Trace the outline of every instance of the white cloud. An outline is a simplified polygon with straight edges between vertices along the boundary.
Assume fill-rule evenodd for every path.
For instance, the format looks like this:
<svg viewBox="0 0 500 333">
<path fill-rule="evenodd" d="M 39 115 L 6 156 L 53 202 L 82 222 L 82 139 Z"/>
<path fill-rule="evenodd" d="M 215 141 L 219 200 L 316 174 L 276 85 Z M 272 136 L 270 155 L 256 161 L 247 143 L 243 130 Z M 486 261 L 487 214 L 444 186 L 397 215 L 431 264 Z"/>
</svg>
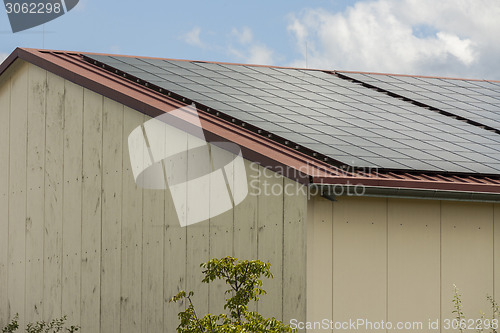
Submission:
<svg viewBox="0 0 500 333">
<path fill-rule="evenodd" d="M 257 44 L 250 47 L 248 56 L 247 57 L 247 62 L 253 64 L 266 64 L 268 65 L 273 64 L 274 60 L 274 52 L 270 49 L 264 45 L 260 44 Z"/>
<path fill-rule="evenodd" d="M 453 76 L 462 76 L 482 78 L 500 78 L 500 68 L 497 64 L 500 54 L 500 46 L 497 41 L 500 30 L 500 0 L 376 0 L 358 2 L 341 13 L 333 13 L 323 9 L 309 9 L 289 17 L 288 29 L 294 38 L 301 57 L 292 62 L 293 66 L 303 66 L 305 57 L 305 45 L 307 41 L 309 67 L 336 69 Z"/>
<path fill-rule="evenodd" d="M 236 37 L 239 43 L 244 45 L 247 44 L 251 43 L 253 40 L 253 34 L 250 28 L 246 27 L 245 27 L 241 29 L 241 31 L 235 28 L 232 29 L 232 35 Z"/>
<path fill-rule="evenodd" d="M 194 46 L 200 47 L 204 47 L 204 43 L 201 40 L 200 36 L 201 32 L 201 28 L 196 26 L 192 29 L 192 30 L 182 36 L 182 39 L 188 44 Z"/>
<path fill-rule="evenodd" d="M 231 54 L 236 57 L 238 62 L 242 62 L 251 64 L 270 65 L 274 64 L 275 60 L 275 55 L 274 51 L 262 43 L 254 40 L 252 31 L 249 27 L 245 27 L 240 30 L 233 28 L 231 35 L 236 38 L 236 40 L 239 46 L 235 47 L 231 45 L 228 49 Z"/>
</svg>

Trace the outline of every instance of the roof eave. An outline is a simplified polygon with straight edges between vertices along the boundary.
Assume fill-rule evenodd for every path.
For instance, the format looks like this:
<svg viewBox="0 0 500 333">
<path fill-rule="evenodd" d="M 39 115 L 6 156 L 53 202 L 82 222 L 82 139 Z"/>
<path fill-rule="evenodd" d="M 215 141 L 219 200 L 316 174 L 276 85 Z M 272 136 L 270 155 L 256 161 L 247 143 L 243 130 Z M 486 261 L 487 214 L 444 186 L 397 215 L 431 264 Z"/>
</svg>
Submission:
<svg viewBox="0 0 500 333">
<path fill-rule="evenodd" d="M 15 60 L 19 58 L 19 51 L 23 49 L 19 48 L 16 48 L 0 65 L 0 75 L 2 75 L 15 61 Z"/>
<path fill-rule="evenodd" d="M 460 193 L 477 193 L 500 194 L 500 185 L 491 183 L 478 183 L 451 181 L 435 181 L 413 180 L 389 178 L 369 177 L 312 177 L 312 184 L 319 186 L 350 186 L 391 189 L 405 189 L 433 191 L 462 192 Z"/>
<path fill-rule="evenodd" d="M 336 200 L 340 197 L 377 197 L 403 199 L 414 199 L 455 201 L 482 202 L 495 203 L 500 202 L 500 193 L 482 192 L 453 191 L 429 189 L 407 188 L 383 187 L 372 187 L 368 186 L 361 189 L 347 188 L 343 189 L 343 193 L 335 196 Z"/>
<path fill-rule="evenodd" d="M 381 177 L 358 177 L 348 174 L 333 166 L 262 136 L 200 110 L 199 114 L 204 130 L 208 131 L 214 137 L 232 141 L 241 147 L 247 159 L 278 170 L 287 170 L 285 176 L 305 184 L 359 184 L 370 187 L 379 188 L 396 188 L 419 189 L 433 191 L 449 191 L 487 193 L 500 193 L 500 181 L 479 181 L 469 180 L 463 181 L 448 177 L 442 181 L 431 180 L 425 175 L 416 180 L 406 178 L 388 173 Z M 118 75 L 104 70 L 81 59 L 83 53 L 17 48 L 0 66 L 0 75 L 18 58 L 22 59 L 104 96 L 110 98 L 144 114 L 155 117 L 161 114 L 186 105 L 165 95 L 130 81 Z"/>
</svg>

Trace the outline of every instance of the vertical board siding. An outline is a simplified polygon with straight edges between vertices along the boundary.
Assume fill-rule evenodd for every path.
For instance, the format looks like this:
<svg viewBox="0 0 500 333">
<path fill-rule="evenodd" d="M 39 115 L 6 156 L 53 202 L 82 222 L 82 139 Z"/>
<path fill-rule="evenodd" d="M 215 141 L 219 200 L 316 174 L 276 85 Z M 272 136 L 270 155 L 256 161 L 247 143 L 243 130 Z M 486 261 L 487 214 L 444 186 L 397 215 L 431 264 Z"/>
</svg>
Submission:
<svg viewBox="0 0 500 333">
<path fill-rule="evenodd" d="M 83 131 L 83 175 L 82 198 L 82 226 L 81 230 L 82 244 L 81 289 L 81 321 L 82 333 L 100 333 L 100 315 L 101 311 L 100 296 L 101 244 L 101 214 L 102 200 L 101 196 L 102 180 L 102 127 L 103 97 L 89 90 L 84 90 Z"/>
<path fill-rule="evenodd" d="M 308 286 L 310 289 L 307 306 L 308 314 L 307 320 L 311 322 L 319 321 L 326 319 L 333 318 L 333 243 L 332 239 L 333 235 L 333 202 L 324 199 L 313 200 L 312 215 L 312 220 L 307 231 L 308 242 L 314 245 L 309 248 L 307 252 L 308 272 Z M 323 330 L 315 330 L 319 332 Z"/>
<path fill-rule="evenodd" d="M 246 175 L 240 174 L 239 169 L 235 169 L 234 179 L 240 179 L 243 177 L 247 177 L 247 183 L 248 195 L 241 203 L 234 208 L 233 250 L 233 256 L 240 260 L 249 260 L 258 258 L 257 253 L 257 229 L 258 207 L 258 195 L 260 178 L 259 173 L 259 165 L 244 159 Z M 253 302 L 248 306 L 251 311 L 257 311 L 257 304 Z M 238 192 L 242 184 L 236 181 L 235 186 L 235 192 Z"/>
<path fill-rule="evenodd" d="M 64 109 L 65 87 L 64 80 L 49 72 L 47 78 L 46 136 L 45 169 L 45 202 L 44 265 L 44 320 L 62 316 L 62 291 L 61 287 L 62 267 L 62 252 L 63 196 L 63 180 L 64 164 L 63 146 L 64 138 Z"/>
<path fill-rule="evenodd" d="M 283 238 L 281 242 L 283 245 L 283 261 L 282 265 L 283 275 L 282 290 L 283 288 L 283 321 L 288 324 L 292 318 L 303 322 L 306 318 L 306 251 L 305 251 L 307 240 L 306 226 L 307 212 L 307 202 L 305 199 L 307 195 L 307 187 L 300 184 L 287 178 L 284 178 L 284 225 Z"/>
<path fill-rule="evenodd" d="M 208 218 L 200 223 L 192 224 L 187 226 L 187 268 L 186 275 L 187 289 L 194 291 L 194 303 L 198 313 L 201 317 L 208 313 L 208 284 L 200 282 L 203 278 L 202 270 L 200 264 L 209 261 L 209 249 L 210 245 L 209 238 L 209 223 L 208 219 L 210 206 L 209 200 L 192 200 L 200 198 L 209 198 L 210 190 L 208 184 L 192 181 L 200 174 L 204 174 L 209 160 L 208 151 L 201 153 L 196 153 L 193 148 L 200 146 L 200 140 L 189 134 L 187 141 L 188 147 L 188 153 L 187 196 L 187 217 L 188 221 L 195 216 L 204 216 Z"/>
<path fill-rule="evenodd" d="M 214 258 L 221 258 L 229 256 L 233 256 L 233 209 L 219 215 L 211 217 L 209 223 L 210 230 L 209 259 Z M 220 197 L 228 194 L 227 185 L 234 190 L 234 184 L 240 179 L 235 179 L 234 169 L 233 164 L 225 167 L 228 183 L 217 182 L 218 178 L 212 176 L 210 180 L 210 195 L 209 199 L 210 205 L 210 212 L 220 204 Z M 224 307 L 226 296 L 224 293 L 229 287 L 223 280 L 217 280 L 209 284 L 209 306 L 208 311 L 215 314 L 224 312 Z M 213 146 L 212 147 L 212 157 L 221 158 L 224 156 L 224 160 L 231 161 L 236 157 L 231 153 Z"/>
<path fill-rule="evenodd" d="M 83 125 L 83 105 L 84 91 L 82 87 L 65 80 L 64 131 L 64 180 L 63 191 L 64 195 L 63 208 L 62 245 L 63 249 L 62 268 L 62 313 L 67 316 L 69 322 L 80 322 L 80 315 L 81 255 L 82 201 Z"/>
<path fill-rule="evenodd" d="M 497 301 L 500 300 L 500 263 L 497 261 L 500 260 L 500 204 L 494 204 L 494 219 L 493 223 L 494 235 L 494 247 L 493 258 L 494 275 L 493 296 Z"/>
<path fill-rule="evenodd" d="M 163 276 L 164 290 L 164 332 L 168 333 L 175 332 L 179 322 L 178 313 L 185 309 L 185 304 L 169 302 L 170 299 L 182 290 L 190 290 L 191 286 L 186 286 L 187 254 L 187 228 L 180 226 L 186 224 L 187 218 L 187 206 L 177 207 L 174 205 L 173 196 L 176 195 L 187 198 L 187 183 L 182 183 L 173 191 L 169 190 L 165 191 L 165 225 L 164 268 Z M 165 172 L 170 178 L 172 182 L 183 182 L 178 178 L 186 178 L 188 170 L 188 149 L 187 132 L 183 135 L 166 131 L 166 142 L 179 148 L 180 152 L 175 164 L 169 162 L 165 166 Z M 180 173 L 179 170 L 186 170 Z"/>
<path fill-rule="evenodd" d="M 248 195 L 240 204 L 235 207 L 234 212 L 234 229 L 233 242 L 234 256 L 239 259 L 250 259 L 257 258 L 257 217 L 258 207 L 259 175 L 259 165 L 244 159 L 247 181 Z M 240 179 L 245 176 L 238 173 L 238 169 L 237 169 L 234 176 L 235 179 Z M 235 192 L 238 191 L 240 185 L 237 181 L 235 184 Z"/>
<path fill-rule="evenodd" d="M 387 254 L 386 250 L 387 238 L 387 228 L 386 199 L 376 198 L 365 198 L 361 201 L 357 198 L 347 197 L 338 201 L 333 212 L 334 225 L 333 244 L 333 292 L 335 296 L 333 306 L 334 311 L 333 316 L 334 321 L 344 321 L 355 320 L 359 318 L 374 321 L 386 320 L 387 291 Z M 364 328 L 358 331 L 366 331 Z"/>
<path fill-rule="evenodd" d="M 406 322 L 421 321 L 427 325 L 429 319 L 434 320 L 439 319 L 440 303 L 440 201 L 415 201 L 400 199 L 389 199 L 388 206 L 388 320 L 392 322 Z M 414 330 L 400 330 L 409 332 Z"/>
<path fill-rule="evenodd" d="M 27 182 L 27 215 L 26 238 L 26 321 L 31 322 L 42 320 L 43 302 L 43 279 L 44 245 L 43 239 L 44 229 L 44 195 L 45 187 L 44 183 L 45 171 L 45 111 L 47 87 L 47 73 L 38 67 L 29 65 L 28 111 L 28 117 Z"/>
<path fill-rule="evenodd" d="M 11 82 L 10 136 L 10 146 L 9 189 L 10 195 L 8 221 L 9 225 L 8 234 L 8 254 L 9 258 L 8 277 L 8 307 L 11 316 L 18 312 L 20 317 L 19 323 L 22 327 L 25 322 L 25 287 L 26 231 L 26 170 L 27 134 L 28 85 L 29 75 L 29 67 L 26 63 L 18 69 L 17 75 L 13 76 Z"/>
<path fill-rule="evenodd" d="M 318 231 L 318 225 L 330 216 L 323 207 L 324 199 L 316 198 L 309 205 L 312 210 L 308 225 L 308 321 L 331 320 L 326 314 L 328 307 L 321 305 L 329 299 L 333 299 L 333 318 L 335 322 L 348 320 L 367 319 L 373 322 L 388 321 L 395 325 L 402 322 L 411 325 L 423 325 L 412 329 L 397 329 L 402 332 L 416 330 L 435 331 L 436 327 L 429 329 L 429 321 L 441 320 L 440 329 L 444 331 L 443 320 L 455 318 L 453 303 L 453 283 L 458 286 L 462 295 L 463 309 L 467 319 L 479 319 L 483 310 L 487 318 L 491 318 L 491 305 L 486 300 L 486 295 L 498 294 L 498 240 L 500 234 L 498 224 L 500 213 L 499 204 L 485 203 L 355 197 L 339 197 L 338 201 L 330 203 L 333 207 L 333 236 L 329 237 L 330 230 Z M 322 266 L 326 266 L 333 262 L 333 289 L 330 293 L 321 281 L 328 279 L 321 272 Z M 329 249 L 333 245 L 333 260 Z"/>
<path fill-rule="evenodd" d="M 164 302 L 163 297 L 164 250 L 165 216 L 165 199 L 164 190 L 143 189 L 143 269 L 142 292 L 142 327 L 144 332 L 160 332 L 163 328 Z M 163 152 L 165 151 L 166 137 L 165 127 L 161 129 L 148 137 L 148 143 L 158 144 Z M 154 174 L 152 178 L 146 180 L 146 183 L 153 184 L 165 184 L 163 171 L 160 176 Z M 150 159 L 150 146 L 143 153 L 145 162 Z M 162 163 L 158 163 L 155 167 L 162 167 Z"/>
<path fill-rule="evenodd" d="M 80 324 L 82 333 L 115 332 L 175 332 L 179 322 L 178 313 L 187 305 L 168 303 L 169 299 L 181 290 L 195 290 L 194 303 L 199 315 L 223 312 L 226 285 L 222 282 L 209 285 L 201 282 L 203 276 L 200 264 L 214 257 L 235 256 L 242 259 L 270 261 L 275 279 L 263 282 L 268 295 L 262 298 L 259 309 L 264 315 L 279 318 L 305 318 L 305 225 L 307 198 L 305 194 L 283 195 L 284 185 L 294 183 L 245 160 L 249 196 L 232 210 L 215 216 L 222 191 L 227 191 L 227 185 L 237 191 L 244 176 L 237 168 L 225 170 L 230 184 L 216 184 L 217 178 L 212 176 L 209 183 L 193 182 L 206 168 L 209 157 L 189 149 L 200 145 L 198 139 L 176 136 L 174 132 L 165 132 L 165 142 L 179 146 L 181 151 L 174 165 L 164 165 L 166 174 L 191 180 L 173 189 L 149 190 L 137 185 L 133 177 L 128 148 L 128 134 L 150 119 L 140 113 L 32 65 L 18 61 L 0 79 L 0 111 L 5 121 L 0 123 L 0 154 L 11 157 L 0 161 L 0 322 L 3 326 L 18 311 L 21 321 L 49 320 L 67 315 L 69 324 Z M 198 199 L 175 207 L 173 196 L 194 197 Z M 205 221 L 185 226 L 190 219 L 204 213 Z M 149 158 L 149 152 L 142 146 L 144 158 Z M 187 171 L 185 176 L 171 169 Z"/>
<path fill-rule="evenodd" d="M 8 254 L 9 226 L 9 203 L 10 193 L 9 186 L 10 162 L 8 158 L 1 158 L 0 161 L 0 249 L 0 327 L 4 327 L 10 318 L 8 306 L 8 278 L 9 258 Z M 0 116 L 4 119 L 0 123 L 0 156 L 10 156 L 10 119 L 11 81 L 10 77 L 5 76 L 0 78 Z"/>
<path fill-rule="evenodd" d="M 493 295 L 493 289 L 493 204 L 470 203 L 460 202 L 442 202 L 441 222 L 442 226 L 442 275 L 441 279 L 442 319 L 457 317 L 453 313 L 453 284 L 457 285 L 462 295 L 463 309 L 468 319 L 480 319 L 480 310 L 485 312 L 492 307 L 486 299 L 486 295 Z"/>
<path fill-rule="evenodd" d="M 263 284 L 263 288 L 269 294 L 261 296 L 257 308 L 258 312 L 266 317 L 274 317 L 281 321 L 282 317 L 282 281 L 283 277 L 282 272 L 283 248 L 282 238 L 283 236 L 283 177 L 279 176 L 268 169 L 261 169 L 260 178 L 258 204 L 258 260 L 271 263 L 271 272 L 275 275 L 273 279 L 264 279 Z"/>
<path fill-rule="evenodd" d="M 143 277 L 142 283 L 143 317 L 143 331 L 148 332 L 158 332 L 162 331 L 164 310 L 163 292 L 164 238 L 164 213 L 165 201 L 163 191 L 145 189 L 143 193 L 143 209 Z"/>
<path fill-rule="evenodd" d="M 128 146 L 128 136 L 132 130 L 141 125 L 144 121 L 144 115 L 125 107 L 124 112 L 122 145 L 123 157 L 122 190 L 123 190 L 122 199 L 121 242 L 121 307 L 120 311 L 121 325 L 121 332 L 126 333 L 132 333 L 141 332 L 142 318 L 142 244 L 143 225 L 142 188 L 138 187 L 131 176 L 132 172 Z"/>
<path fill-rule="evenodd" d="M 120 282 L 121 266 L 121 250 L 122 172 L 123 168 L 122 160 L 123 105 L 104 97 L 102 122 L 103 132 L 102 152 L 103 156 L 102 191 L 102 213 L 101 228 L 102 232 L 101 247 L 101 332 L 111 333 L 120 331 L 120 302 L 121 286 Z"/>
</svg>

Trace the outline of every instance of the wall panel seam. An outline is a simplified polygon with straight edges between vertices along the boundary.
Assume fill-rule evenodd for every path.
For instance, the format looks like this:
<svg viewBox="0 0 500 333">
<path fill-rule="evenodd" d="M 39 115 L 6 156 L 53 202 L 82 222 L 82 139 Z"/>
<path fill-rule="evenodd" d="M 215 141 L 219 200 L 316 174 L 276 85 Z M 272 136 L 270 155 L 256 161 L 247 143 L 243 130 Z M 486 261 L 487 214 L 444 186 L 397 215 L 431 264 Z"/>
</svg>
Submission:
<svg viewBox="0 0 500 333">
<path fill-rule="evenodd" d="M 331 320 L 335 319 L 334 318 L 334 301 L 335 297 L 334 282 L 334 260 L 335 256 L 334 237 L 334 226 L 335 228 L 334 219 L 335 203 L 331 202 L 332 209 L 331 210 L 331 218 L 330 222 L 332 225 L 331 243 L 332 263 L 331 268 L 332 286 L 332 290 L 331 309 L 332 307 L 331 316 Z"/>
<path fill-rule="evenodd" d="M 47 160 L 47 108 L 48 92 L 49 94 L 48 87 L 48 73 L 49 72 L 45 71 L 45 81 L 46 87 L 45 92 L 44 111 L 45 109 L 44 120 L 44 156 L 43 160 L 44 166 L 44 170 L 43 185 L 44 183 L 43 192 L 44 197 L 43 212 L 43 231 L 42 238 L 43 250 L 44 252 L 42 258 L 42 277 L 43 281 L 43 285 L 45 285 L 45 274 L 43 274 L 45 270 L 44 264 L 45 260 L 46 236 L 45 238 L 46 220 L 46 206 L 45 201 L 47 184 L 46 180 L 47 166 L 46 164 Z M 42 288 L 42 295 L 43 299 L 42 310 L 42 318 L 45 319 L 45 304 L 46 306 L 45 297 L 45 288 Z"/>
<path fill-rule="evenodd" d="M 102 280 L 101 276 L 103 260 L 103 248 L 102 244 L 103 238 L 103 205 L 104 207 L 103 198 L 104 198 L 103 193 L 104 167 L 103 169 L 104 147 L 104 97 L 99 96 L 101 102 L 100 111 L 101 109 L 100 117 L 101 137 L 100 162 L 99 166 L 100 178 L 100 198 L 101 202 L 100 209 L 100 239 L 99 246 L 100 250 L 99 259 L 99 314 L 99 330 L 101 333 L 102 329 Z"/>
<path fill-rule="evenodd" d="M 285 278 L 285 272 L 284 268 L 285 260 L 285 227 L 286 223 L 285 204 L 285 196 L 286 196 L 284 187 L 285 183 L 284 181 L 284 177 L 281 177 L 282 199 L 282 207 L 283 211 L 282 218 L 282 230 L 281 241 L 282 251 L 281 274 L 281 292 L 282 290 L 281 299 L 281 320 L 285 319 L 284 318 L 284 304 L 285 296 L 284 298 L 285 292 L 284 288 L 285 282 L 284 284 Z"/>
<path fill-rule="evenodd" d="M 26 135 L 25 140 L 26 140 L 25 144 L 26 148 L 25 153 L 25 213 L 26 211 L 24 225 L 25 240 L 24 249 L 24 267 L 25 277 L 24 282 L 25 280 L 24 287 L 24 312 L 25 318 L 27 315 L 27 285 L 26 281 L 27 263 L 27 240 L 26 242 L 27 230 L 26 225 L 28 210 L 27 194 L 28 190 L 28 146 L 28 122 L 29 122 L 28 118 L 29 98 L 29 81 L 31 69 L 31 65 L 29 65 L 28 70 L 28 79 L 26 83 L 26 103 L 27 107 L 26 112 Z"/>
<path fill-rule="evenodd" d="M 85 145 L 85 89 L 83 89 L 82 96 L 82 118 L 81 116 L 82 122 L 82 148 L 81 153 L 82 157 L 81 164 L 81 176 L 80 174 L 81 182 L 81 197 L 82 203 L 80 206 L 80 217 L 81 221 L 80 226 L 80 239 L 81 237 L 80 246 L 80 251 L 81 255 L 80 260 L 80 294 L 80 323 L 82 320 L 82 305 L 81 307 L 82 299 L 82 280 L 81 275 L 82 277 L 83 247 L 83 237 L 84 211 L 83 206 L 85 182 L 84 177 L 84 159 L 85 155 L 84 154 Z"/>
<path fill-rule="evenodd" d="M 439 274 L 440 284 L 439 291 L 440 289 L 439 299 L 440 297 L 439 318 L 440 322 L 442 318 L 442 308 L 443 304 L 442 299 L 442 251 L 442 222 L 443 218 L 442 205 L 443 201 L 440 201 L 439 205 L 440 209 L 440 220 L 439 218 L 440 228 L 439 234 L 440 242 L 440 250 L 439 261 L 440 272 Z M 439 329 L 439 331 L 442 332 L 442 329 L 440 324 Z"/>
<path fill-rule="evenodd" d="M 63 85 L 64 86 L 62 106 L 63 110 L 62 115 L 62 159 L 61 190 L 62 194 L 61 203 L 61 231 L 60 238 L 61 236 L 60 257 L 60 281 L 61 297 L 60 301 L 61 317 L 63 312 L 64 282 L 64 276 L 63 276 L 65 260 L 64 259 L 64 230 L 65 226 L 64 219 L 64 208 L 66 199 L 64 194 L 65 184 L 64 182 L 65 178 L 65 168 L 64 164 L 65 158 L 65 153 L 66 125 L 65 127 L 66 121 L 66 80 L 64 80 Z"/>
</svg>

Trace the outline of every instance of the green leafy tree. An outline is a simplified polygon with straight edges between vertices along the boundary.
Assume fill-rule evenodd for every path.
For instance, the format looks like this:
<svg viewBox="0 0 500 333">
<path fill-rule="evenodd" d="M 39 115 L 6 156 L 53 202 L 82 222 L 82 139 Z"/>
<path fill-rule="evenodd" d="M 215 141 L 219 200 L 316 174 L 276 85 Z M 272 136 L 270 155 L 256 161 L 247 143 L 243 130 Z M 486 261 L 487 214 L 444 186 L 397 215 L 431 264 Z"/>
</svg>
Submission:
<svg viewBox="0 0 500 333">
<path fill-rule="evenodd" d="M 265 318 L 257 312 L 249 311 L 248 304 L 252 301 L 259 301 L 259 296 L 267 293 L 262 287 L 261 275 L 267 278 L 273 278 L 270 268 L 270 264 L 257 260 L 250 261 L 246 260 L 240 261 L 232 257 L 227 257 L 220 259 L 213 259 L 201 265 L 204 275 L 202 282 L 209 283 L 217 279 L 223 279 L 229 287 L 224 294 L 228 296 L 224 308 L 228 313 L 215 315 L 209 314 L 202 317 L 197 314 L 192 299 L 195 293 L 182 291 L 172 298 L 169 302 L 187 301 L 187 309 L 179 313 L 180 324 L 177 328 L 178 333 L 211 333 L 220 332 L 235 333 L 239 332 L 270 333 L 295 332 L 291 327 L 274 318 Z"/>
</svg>

